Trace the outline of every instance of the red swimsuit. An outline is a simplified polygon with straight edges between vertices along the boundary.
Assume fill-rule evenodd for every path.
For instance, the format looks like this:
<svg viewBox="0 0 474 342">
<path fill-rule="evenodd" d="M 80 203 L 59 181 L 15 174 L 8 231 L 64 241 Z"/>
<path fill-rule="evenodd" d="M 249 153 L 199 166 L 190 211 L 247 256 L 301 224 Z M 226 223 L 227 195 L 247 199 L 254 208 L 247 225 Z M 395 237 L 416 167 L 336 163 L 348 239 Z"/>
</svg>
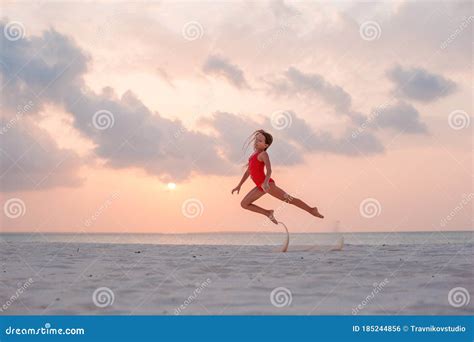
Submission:
<svg viewBox="0 0 474 342">
<path fill-rule="evenodd" d="M 249 165 L 248 167 L 249 173 L 252 179 L 259 189 L 263 191 L 263 189 L 261 185 L 264 181 L 266 176 L 264 172 L 264 167 L 265 163 L 264 162 L 257 159 L 258 156 L 260 152 L 255 152 L 254 154 L 249 157 L 248 162 L 249 160 Z M 271 178 L 270 177 L 269 182 L 273 182 L 275 181 Z"/>
</svg>

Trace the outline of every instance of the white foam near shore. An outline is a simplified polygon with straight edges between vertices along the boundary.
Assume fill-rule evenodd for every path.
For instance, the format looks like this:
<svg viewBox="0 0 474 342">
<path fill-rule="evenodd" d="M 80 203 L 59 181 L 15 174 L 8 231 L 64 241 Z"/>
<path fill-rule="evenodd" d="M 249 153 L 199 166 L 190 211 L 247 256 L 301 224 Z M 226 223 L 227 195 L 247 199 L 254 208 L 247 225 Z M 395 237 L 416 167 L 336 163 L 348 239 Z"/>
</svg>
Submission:
<svg viewBox="0 0 474 342">
<path fill-rule="evenodd" d="M 465 315 L 474 313 L 474 300 L 473 249 L 472 242 L 460 243 L 395 245 L 345 245 L 341 251 L 314 250 L 274 253 L 275 246 L 170 245 L 2 241 L 0 252 L 2 262 L 0 270 L 0 315 L 13 314 L 83 314 L 232 315 L 236 314 L 307 315 L 339 314 L 344 315 L 388 314 L 419 315 Z"/>
</svg>

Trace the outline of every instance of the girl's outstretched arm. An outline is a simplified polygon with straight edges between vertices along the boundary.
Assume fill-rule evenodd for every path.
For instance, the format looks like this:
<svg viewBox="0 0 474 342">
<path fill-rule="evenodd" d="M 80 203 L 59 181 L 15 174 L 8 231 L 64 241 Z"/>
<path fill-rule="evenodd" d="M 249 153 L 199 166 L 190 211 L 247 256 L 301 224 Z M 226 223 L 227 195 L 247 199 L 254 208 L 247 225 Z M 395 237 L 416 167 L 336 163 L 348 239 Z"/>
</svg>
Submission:
<svg viewBox="0 0 474 342">
<path fill-rule="evenodd" d="M 235 192 L 233 191 L 237 191 L 238 194 L 242 185 L 247 179 L 249 176 L 249 172 L 247 167 L 247 169 L 244 173 L 241 180 L 237 186 L 232 190 L 232 194 Z"/>
</svg>

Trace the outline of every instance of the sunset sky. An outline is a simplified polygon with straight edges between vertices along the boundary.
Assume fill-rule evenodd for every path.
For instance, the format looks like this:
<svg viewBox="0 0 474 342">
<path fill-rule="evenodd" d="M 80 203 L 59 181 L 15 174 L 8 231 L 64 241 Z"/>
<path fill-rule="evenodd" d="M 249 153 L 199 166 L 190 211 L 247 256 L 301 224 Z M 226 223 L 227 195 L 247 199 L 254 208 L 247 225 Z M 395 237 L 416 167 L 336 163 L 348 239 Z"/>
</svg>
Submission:
<svg viewBox="0 0 474 342">
<path fill-rule="evenodd" d="M 242 149 L 244 141 L 255 129 L 267 129 L 275 139 L 268 151 L 272 164 L 272 177 L 278 186 L 318 208 L 325 217 L 323 221 L 267 195 L 254 203 L 268 209 L 275 208 L 277 218 L 297 232 L 367 231 L 467 230 L 473 228 L 473 171 L 472 76 L 473 7 L 470 1 L 305 2 L 279 1 L 173 2 L 160 1 L 94 2 L 2 1 L 0 67 L 2 93 L 0 130 L 1 232 L 143 232 L 170 233 L 220 231 L 279 231 L 265 217 L 240 208 L 241 199 L 254 185 L 249 178 L 238 195 L 230 193 L 241 177 L 252 148 Z"/>
</svg>

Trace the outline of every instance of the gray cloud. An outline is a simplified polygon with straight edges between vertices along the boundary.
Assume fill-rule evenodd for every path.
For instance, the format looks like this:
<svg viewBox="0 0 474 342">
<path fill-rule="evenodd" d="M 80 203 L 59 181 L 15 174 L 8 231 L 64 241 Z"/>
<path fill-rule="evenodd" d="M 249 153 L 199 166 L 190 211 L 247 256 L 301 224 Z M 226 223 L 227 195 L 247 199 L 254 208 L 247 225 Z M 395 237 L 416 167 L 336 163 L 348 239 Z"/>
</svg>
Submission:
<svg viewBox="0 0 474 342">
<path fill-rule="evenodd" d="M 248 84 L 245 78 L 243 70 L 236 65 L 232 64 L 229 60 L 221 56 L 216 55 L 212 55 L 208 57 L 203 66 L 203 71 L 208 74 L 219 75 L 225 78 L 233 85 L 238 88 L 249 88 Z"/>
<path fill-rule="evenodd" d="M 79 156 L 72 150 L 59 148 L 56 143 L 48 133 L 29 122 L 28 118 L 24 117 L 14 124 L 4 118 L 0 118 L 0 124 L 3 129 L 0 133 L 0 187 L 3 192 L 30 190 L 39 190 L 62 186 L 72 187 L 80 186 L 85 179 L 78 177 L 77 172 L 81 164 Z"/>
<path fill-rule="evenodd" d="M 178 120 L 171 120 L 164 118 L 156 112 L 152 112 L 129 90 L 119 98 L 115 94 L 112 89 L 107 88 L 100 94 L 86 92 L 78 103 L 66 103 L 66 110 L 75 116 L 75 126 L 85 135 L 98 144 L 94 151 L 100 157 L 106 159 L 106 165 L 113 168 L 139 167 L 154 175 L 158 175 L 163 180 L 183 180 L 189 177 L 192 171 L 208 174 L 224 174 L 233 170 L 234 165 L 220 155 L 217 149 L 220 143 L 211 136 L 189 130 Z M 113 118 L 113 125 L 103 130 L 98 130 L 93 123 L 93 117 L 96 111 L 105 110 L 111 113 Z"/>
<path fill-rule="evenodd" d="M 327 81 L 322 75 L 305 73 L 294 67 L 290 67 L 284 74 L 284 79 L 280 79 L 269 81 L 272 91 L 280 95 L 291 95 L 295 94 L 308 95 L 315 95 L 319 96 L 327 103 L 333 106 L 337 111 L 347 113 L 350 109 L 352 100 L 350 95 L 343 89 L 337 85 L 334 85 Z"/>
<path fill-rule="evenodd" d="M 390 128 L 413 134 L 424 134 L 428 133 L 426 125 L 420 121 L 420 114 L 413 106 L 404 102 L 400 101 L 395 104 L 384 108 L 378 111 L 375 117 L 375 121 L 380 128 Z"/>
<path fill-rule="evenodd" d="M 352 98 L 344 89 L 337 85 L 334 85 L 325 80 L 325 79 L 322 75 L 314 74 L 306 74 L 291 66 L 285 73 L 292 87 L 293 91 L 300 93 L 318 94 L 329 104 L 333 105 L 338 111 L 347 112 L 351 106 Z"/>
<path fill-rule="evenodd" d="M 321 130 L 314 130 L 304 119 L 300 118 L 292 111 L 287 111 L 283 114 L 290 118 L 291 123 L 282 129 L 276 129 L 271 121 L 271 116 L 262 116 L 260 121 L 255 121 L 250 118 L 236 115 L 231 113 L 215 112 L 211 118 L 201 119 L 201 122 L 216 129 L 219 139 L 227 148 L 234 162 L 242 162 L 243 158 L 242 139 L 257 129 L 262 128 L 270 132 L 275 137 L 270 151 L 272 159 L 279 165 L 290 165 L 303 163 L 302 155 L 306 153 L 319 153 L 323 152 L 349 156 L 357 156 L 384 153 L 384 148 L 381 142 L 369 132 L 365 131 L 353 138 L 351 129 L 346 129 L 342 135 L 337 137 L 330 132 Z"/>
<path fill-rule="evenodd" d="M 338 154 L 348 156 L 357 156 L 361 154 L 367 155 L 383 153 L 384 149 L 383 144 L 373 135 L 366 130 L 353 139 L 352 134 L 353 129 L 348 128 L 339 136 L 335 136 L 330 132 L 322 130 L 314 130 L 304 119 L 300 118 L 292 111 L 287 112 L 291 117 L 291 125 L 281 131 L 277 131 L 282 137 L 291 141 L 305 151 L 310 152 L 324 152 Z M 270 122 L 270 117 L 266 119 Z"/>
<path fill-rule="evenodd" d="M 2 62 L 1 75 L 4 98 L 1 116 L 5 124 L 15 119 L 18 106 L 27 103 L 35 104 L 25 113 L 23 118 L 15 121 L 16 131 L 12 129 L 4 132 L 3 140 L 7 139 L 2 156 L 2 167 L 6 170 L 14 167 L 15 155 L 21 155 L 28 146 L 23 142 L 27 137 L 17 132 L 23 132 L 26 126 L 26 118 L 32 118 L 49 102 L 63 107 L 74 116 L 73 124 L 82 135 L 92 140 L 96 145 L 94 153 L 105 160 L 107 166 L 116 168 L 129 167 L 141 167 L 151 174 L 159 176 L 163 180 L 182 180 L 188 178 L 193 171 L 208 174 L 225 174 L 232 171 L 235 166 L 216 151 L 219 143 L 211 136 L 189 130 L 178 120 L 169 120 L 150 110 L 129 90 L 119 98 L 112 88 L 105 88 L 99 95 L 86 87 L 82 77 L 86 70 L 88 57 L 74 42 L 53 30 L 48 30 L 43 35 L 9 42 L 2 33 L 1 38 L 2 48 L 0 52 L 0 58 Z M 28 159 L 24 159 L 26 177 L 41 176 L 41 171 L 50 172 L 52 163 L 62 159 L 65 153 L 75 155 L 72 151 L 59 149 L 48 134 L 32 124 L 28 131 L 33 133 L 30 138 L 36 140 L 43 139 L 46 143 L 41 144 L 45 151 L 36 148 L 28 152 Z M 72 168 L 63 163 L 62 169 L 63 175 L 57 183 L 49 182 L 44 183 L 43 187 L 61 184 L 78 184 L 73 173 L 77 171 L 77 167 Z M 2 190 L 37 189 L 32 182 L 20 182 L 10 176 L 4 176 Z M 103 110 L 110 112 L 114 124 L 105 130 L 98 129 L 93 120 L 95 113 Z M 0 23 L 0 29 L 3 33 L 4 23 Z M 71 172 L 70 176 L 66 178 L 66 172 Z M 49 158 L 43 158 L 45 152 Z"/>
<path fill-rule="evenodd" d="M 284 78 L 267 81 L 270 86 L 270 91 L 276 94 L 289 96 L 293 95 L 318 96 L 328 104 L 334 107 L 335 111 L 339 114 L 348 116 L 354 123 L 360 123 L 364 121 L 364 116 L 357 112 L 351 110 L 352 102 L 351 96 L 342 87 L 330 83 L 322 75 L 314 73 L 305 73 L 294 67 L 289 67 L 284 73 Z"/>
<path fill-rule="evenodd" d="M 41 110 L 45 102 L 52 101 L 62 101 L 68 96 L 71 88 L 80 88 L 83 83 L 81 76 L 86 71 L 89 58 L 85 52 L 79 50 L 71 39 L 52 29 L 44 32 L 42 36 L 10 41 L 2 34 L 0 38 L 2 48 L 0 52 L 2 91 L 2 105 L 6 110 L 11 112 L 31 101 L 36 104 L 27 114 L 34 114 Z M 0 21 L 0 29 L 4 32 L 4 23 Z"/>
<path fill-rule="evenodd" d="M 202 118 L 199 120 L 200 124 L 210 127 L 215 131 L 218 139 L 232 162 L 240 164 L 247 162 L 248 150 L 252 150 L 254 146 L 250 145 L 245 151 L 243 145 L 245 140 L 256 130 L 261 128 L 271 132 L 274 136 L 274 141 L 271 147 L 272 158 L 277 163 L 281 165 L 292 165 L 302 163 L 303 159 L 300 153 L 300 149 L 294 144 L 285 139 L 283 134 L 273 129 L 269 120 L 262 120 L 256 121 L 247 116 L 238 115 L 226 112 L 216 112 L 209 118 Z"/>
<path fill-rule="evenodd" d="M 452 94 L 457 88 L 456 83 L 437 74 L 431 73 L 424 69 L 415 67 L 409 68 L 404 68 L 399 65 L 397 65 L 386 72 L 389 79 L 395 83 L 396 87 L 394 94 L 398 97 L 412 99 L 424 102 L 429 102 Z"/>
<path fill-rule="evenodd" d="M 345 114 L 352 120 L 352 124 L 360 125 L 370 121 L 370 118 L 352 109 L 352 97 L 340 86 L 329 84 L 322 75 L 305 73 L 295 68 L 291 67 L 285 73 L 285 79 L 280 79 L 275 82 L 271 82 L 272 90 L 279 94 L 302 94 L 306 96 L 318 95 L 328 104 L 333 106 L 338 113 Z M 388 106 L 382 111 L 376 111 L 377 115 L 375 121 L 379 128 L 390 128 L 402 130 L 407 133 L 418 134 L 422 134 L 427 133 L 427 128 L 425 124 L 420 121 L 420 114 L 414 107 L 406 103 L 400 101 L 394 105 Z M 315 146 L 322 147 L 327 151 L 332 151 L 336 153 L 347 153 L 348 154 L 355 153 L 353 144 L 360 144 L 361 151 L 377 153 L 383 151 L 383 147 L 379 141 L 365 130 L 362 130 L 362 134 L 357 135 L 357 137 L 350 139 L 351 145 L 346 145 L 344 140 L 338 141 L 327 135 L 319 136 L 317 134 L 313 137 Z M 423 86 L 422 82 L 418 82 L 414 88 Z M 338 146 L 338 149 L 333 150 L 334 146 Z M 346 133 L 352 129 L 349 126 Z"/>
<path fill-rule="evenodd" d="M 82 83 L 80 75 L 86 71 L 87 54 L 78 53 L 71 40 L 52 29 L 39 36 L 12 41 L 7 39 L 5 34 L 0 35 L 0 74 L 2 94 L 0 121 L 0 173 L 1 191 L 17 191 L 45 189 L 60 186 L 79 186 L 84 180 L 78 176 L 79 167 L 81 163 L 80 158 L 76 152 L 70 149 L 59 148 L 55 141 L 47 132 L 36 125 L 33 119 L 44 107 L 44 103 L 61 101 L 70 96 L 68 92 L 72 87 L 80 87 Z M 0 21 L 0 32 L 4 33 L 4 23 Z"/>
</svg>

